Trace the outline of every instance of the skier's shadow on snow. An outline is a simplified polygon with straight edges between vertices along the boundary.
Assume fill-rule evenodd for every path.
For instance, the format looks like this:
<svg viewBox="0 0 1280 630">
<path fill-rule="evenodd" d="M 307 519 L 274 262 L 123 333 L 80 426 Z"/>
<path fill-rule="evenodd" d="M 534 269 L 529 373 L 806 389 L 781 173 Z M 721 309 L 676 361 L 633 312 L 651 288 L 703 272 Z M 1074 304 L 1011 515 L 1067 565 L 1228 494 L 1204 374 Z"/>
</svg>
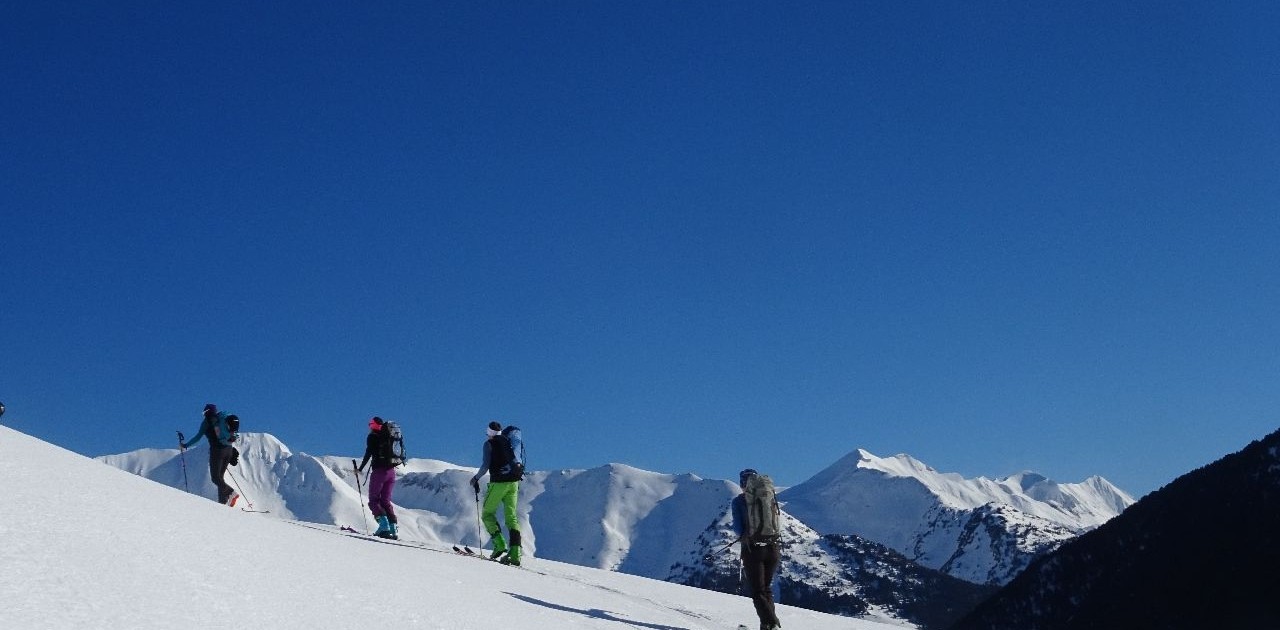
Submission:
<svg viewBox="0 0 1280 630">
<path fill-rule="evenodd" d="M 626 624 L 631 626 L 656 630 L 691 630 L 693 629 L 665 625 L 646 623 L 617 616 L 611 612 L 598 609 L 579 609 L 556 604 L 523 595 L 512 593 L 504 593 L 516 599 L 555 610 L 575 613 L 594 618 Z"/>
</svg>

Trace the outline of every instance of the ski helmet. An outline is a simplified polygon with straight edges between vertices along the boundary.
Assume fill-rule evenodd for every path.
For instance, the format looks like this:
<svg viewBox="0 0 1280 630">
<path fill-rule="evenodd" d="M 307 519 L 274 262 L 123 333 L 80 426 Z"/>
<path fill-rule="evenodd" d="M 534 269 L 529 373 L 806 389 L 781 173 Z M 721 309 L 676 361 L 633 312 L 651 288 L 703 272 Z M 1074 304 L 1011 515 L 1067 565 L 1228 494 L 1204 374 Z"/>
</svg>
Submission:
<svg viewBox="0 0 1280 630">
<path fill-rule="evenodd" d="M 2 416 L 5 410 L 5 405 L 4 407 L 3 403 L 0 403 L 0 416 Z"/>
</svg>

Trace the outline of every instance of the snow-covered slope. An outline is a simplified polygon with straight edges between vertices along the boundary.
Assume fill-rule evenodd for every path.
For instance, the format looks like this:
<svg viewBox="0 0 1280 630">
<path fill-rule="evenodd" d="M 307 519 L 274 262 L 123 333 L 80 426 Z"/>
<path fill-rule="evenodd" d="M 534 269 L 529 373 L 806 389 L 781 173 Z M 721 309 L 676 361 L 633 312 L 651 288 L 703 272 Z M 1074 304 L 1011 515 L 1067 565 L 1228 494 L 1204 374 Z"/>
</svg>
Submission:
<svg viewBox="0 0 1280 630">
<path fill-rule="evenodd" d="M 456 630 L 507 628 L 534 630 L 645 628 L 656 630 L 730 630 L 742 622 L 754 627 L 754 616 L 748 599 L 535 558 L 523 570 L 459 556 L 436 544 L 398 546 L 305 526 L 260 514 L 250 514 L 140 478 L 0 426 L 0 478 L 6 479 L 4 499 L 11 508 L 0 512 L 0 627 L 26 630 L 116 628 L 165 630 L 194 624 L 209 629 L 255 627 L 275 630 L 380 627 Z M 783 606 L 779 613 L 787 630 L 873 630 L 883 625 Z M 324 467 L 293 474 L 329 484 L 331 471 Z M 188 460 L 188 472 L 193 481 L 199 467 Z M 159 457 L 151 469 L 169 465 Z"/>
<path fill-rule="evenodd" d="M 1055 548 L 1063 542 L 1104 523 L 1132 504 L 1134 499 L 1099 476 L 1074 484 L 1058 483 L 1029 472 L 994 481 L 983 477 L 970 479 L 954 473 L 940 473 L 906 454 L 882 459 L 860 448 L 801 484 L 783 491 L 780 496 L 789 512 L 823 534 L 856 534 L 887 546 L 922 564 L 976 583 L 1004 584 L 1024 568 L 1031 559 Z"/>
</svg>

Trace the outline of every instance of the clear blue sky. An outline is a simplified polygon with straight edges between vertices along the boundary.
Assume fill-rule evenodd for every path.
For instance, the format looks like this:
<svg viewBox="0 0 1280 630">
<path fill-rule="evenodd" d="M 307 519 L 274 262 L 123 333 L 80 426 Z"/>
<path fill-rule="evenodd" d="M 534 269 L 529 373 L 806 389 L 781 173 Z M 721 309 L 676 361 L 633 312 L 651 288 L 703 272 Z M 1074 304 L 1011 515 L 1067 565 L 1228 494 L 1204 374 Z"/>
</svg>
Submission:
<svg viewBox="0 0 1280 630">
<path fill-rule="evenodd" d="M 1273 3 L 680 2 L 232 3 L 227 4 L 4 2 L 0 20 L 0 398 L 10 409 L 0 422 L 89 456 L 173 444 L 174 430 L 194 431 L 202 404 L 213 401 L 301 452 L 357 455 L 371 413 L 403 422 L 413 454 L 476 465 L 484 423 L 494 418 L 524 427 L 534 469 L 583 468 L 616 461 L 655 471 L 728 478 L 749 464 L 794 485 L 859 446 L 883 456 L 906 451 L 940 470 L 997 477 L 1029 468 L 1066 482 L 1099 473 L 1138 496 L 1276 429 L 1280 416 L 1280 5 Z"/>
</svg>

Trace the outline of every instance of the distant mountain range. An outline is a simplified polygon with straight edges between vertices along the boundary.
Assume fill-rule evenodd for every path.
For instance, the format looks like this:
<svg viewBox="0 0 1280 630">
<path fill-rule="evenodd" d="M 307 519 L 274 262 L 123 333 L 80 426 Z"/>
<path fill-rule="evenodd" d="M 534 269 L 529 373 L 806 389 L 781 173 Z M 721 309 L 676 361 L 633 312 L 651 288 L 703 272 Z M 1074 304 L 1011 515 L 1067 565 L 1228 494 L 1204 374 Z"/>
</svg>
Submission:
<svg viewBox="0 0 1280 630">
<path fill-rule="evenodd" d="M 805 482 L 779 494 L 786 513 L 785 560 L 778 582 L 780 601 L 814 609 L 929 628 L 944 628 L 1018 573 L 1035 558 L 1116 516 L 1133 500 L 1099 476 L 1078 484 L 1058 484 L 1030 472 L 996 481 L 940 473 L 905 455 L 882 459 L 857 450 Z M 521 528 L 527 552 L 534 556 L 731 592 L 738 592 L 737 549 L 716 553 L 733 540 L 727 506 L 740 489 L 731 481 L 650 472 L 615 463 L 591 469 L 530 472 L 520 487 Z M 232 469 L 232 478 L 253 505 L 281 518 L 368 528 L 369 517 L 356 487 L 351 457 L 296 455 L 271 434 L 243 434 L 240 465 Z M 436 460 L 413 459 L 402 470 L 394 494 L 403 538 L 478 546 L 477 500 L 467 481 L 475 470 Z M 147 449 L 97 459 L 149 479 L 209 497 L 217 494 L 208 478 L 206 445 L 186 451 Z"/>
<path fill-rule="evenodd" d="M 1114 519 L 1037 560 L 1007 586 L 953 627 L 957 630 L 1067 630 L 1097 628 L 1232 629 L 1280 628 L 1280 486 L 1280 434 L 1279 430 L 1214 463 L 1187 474 L 1147 496 Z"/>
<path fill-rule="evenodd" d="M 1097 475 L 1077 484 L 1061 484 L 1029 471 L 996 481 L 984 478 L 968 479 L 953 473 L 940 473 L 906 454 L 884 459 L 858 449 L 806 481 L 779 494 L 789 512 L 820 533 L 856 534 L 887 546 L 915 562 L 977 584 L 1003 585 L 1023 570 L 1032 559 L 1057 548 L 1061 544 L 1110 520 L 1135 501 L 1127 494 Z"/>
</svg>

